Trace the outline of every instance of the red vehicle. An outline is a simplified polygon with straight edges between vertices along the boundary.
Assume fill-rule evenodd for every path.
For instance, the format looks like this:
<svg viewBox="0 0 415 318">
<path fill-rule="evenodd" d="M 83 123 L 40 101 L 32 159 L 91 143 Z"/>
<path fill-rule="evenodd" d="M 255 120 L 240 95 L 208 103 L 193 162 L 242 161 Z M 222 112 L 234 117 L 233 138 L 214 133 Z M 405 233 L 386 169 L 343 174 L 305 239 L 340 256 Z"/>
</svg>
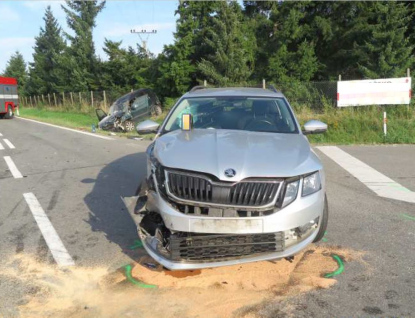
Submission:
<svg viewBox="0 0 415 318">
<path fill-rule="evenodd" d="M 19 103 L 17 89 L 17 80 L 14 78 L 0 77 L 0 118 L 5 118 L 9 119 L 13 118 L 15 112 L 19 111 L 18 110 Z"/>
</svg>

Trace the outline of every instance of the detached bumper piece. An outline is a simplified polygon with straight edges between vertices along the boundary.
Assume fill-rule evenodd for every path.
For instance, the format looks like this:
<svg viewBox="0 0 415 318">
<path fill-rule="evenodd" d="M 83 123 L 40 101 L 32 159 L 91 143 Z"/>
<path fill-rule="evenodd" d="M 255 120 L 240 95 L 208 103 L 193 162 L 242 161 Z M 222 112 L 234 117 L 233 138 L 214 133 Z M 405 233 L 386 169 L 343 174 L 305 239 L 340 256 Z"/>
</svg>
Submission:
<svg viewBox="0 0 415 318">
<path fill-rule="evenodd" d="M 202 234 L 190 233 L 175 233 L 170 236 L 170 259 L 173 261 L 200 261 L 198 262 L 222 261 L 247 256 L 253 256 L 265 253 L 282 252 L 285 247 L 284 232 L 276 232 L 278 233 L 260 234 L 234 235 Z"/>
</svg>

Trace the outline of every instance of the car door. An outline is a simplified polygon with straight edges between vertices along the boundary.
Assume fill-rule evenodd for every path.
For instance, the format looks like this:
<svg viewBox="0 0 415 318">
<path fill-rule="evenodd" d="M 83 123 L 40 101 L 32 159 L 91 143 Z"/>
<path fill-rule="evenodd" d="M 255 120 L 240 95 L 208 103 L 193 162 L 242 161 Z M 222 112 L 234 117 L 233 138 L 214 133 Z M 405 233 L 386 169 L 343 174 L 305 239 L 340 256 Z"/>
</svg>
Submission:
<svg viewBox="0 0 415 318">
<path fill-rule="evenodd" d="M 138 94 L 136 98 L 132 101 L 131 108 L 131 114 L 134 121 L 136 121 L 148 115 L 149 113 L 149 98 L 148 94 L 144 91 Z"/>
<path fill-rule="evenodd" d="M 98 118 L 99 122 L 100 121 L 108 115 L 101 109 L 96 109 L 96 114 Z"/>
</svg>

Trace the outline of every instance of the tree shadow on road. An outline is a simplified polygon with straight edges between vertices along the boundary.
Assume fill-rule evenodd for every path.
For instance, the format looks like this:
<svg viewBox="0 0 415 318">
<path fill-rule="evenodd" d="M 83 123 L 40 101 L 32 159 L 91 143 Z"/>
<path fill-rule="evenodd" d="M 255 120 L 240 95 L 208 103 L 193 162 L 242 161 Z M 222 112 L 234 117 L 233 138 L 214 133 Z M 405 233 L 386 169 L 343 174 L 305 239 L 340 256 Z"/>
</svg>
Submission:
<svg viewBox="0 0 415 318">
<path fill-rule="evenodd" d="M 133 220 L 120 197 L 129 197 L 134 195 L 141 181 L 145 178 L 146 170 L 146 157 L 145 153 L 136 153 L 118 159 L 105 166 L 99 173 L 96 179 L 85 179 L 81 182 L 88 183 L 95 183 L 93 189 L 89 194 L 85 196 L 84 201 L 90 210 L 89 217 L 87 221 L 91 227 L 92 231 L 105 233 L 107 239 L 111 242 L 118 244 L 122 249 L 124 253 L 134 260 L 143 255 L 144 251 L 130 248 L 138 238 L 137 229 Z"/>
</svg>

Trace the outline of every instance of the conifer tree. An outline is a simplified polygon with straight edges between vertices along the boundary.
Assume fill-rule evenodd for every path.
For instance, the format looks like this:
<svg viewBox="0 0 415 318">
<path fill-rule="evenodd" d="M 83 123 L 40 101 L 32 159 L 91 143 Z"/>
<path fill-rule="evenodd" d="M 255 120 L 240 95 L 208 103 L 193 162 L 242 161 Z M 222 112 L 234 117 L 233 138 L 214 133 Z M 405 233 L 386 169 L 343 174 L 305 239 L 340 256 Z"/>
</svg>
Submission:
<svg viewBox="0 0 415 318">
<path fill-rule="evenodd" d="M 66 48 L 66 45 L 61 35 L 61 28 L 53 15 L 50 5 L 46 10 L 44 18 L 45 26 L 41 27 L 39 35 L 35 38 L 35 42 L 33 58 L 33 62 L 30 63 L 29 73 L 30 77 L 28 84 L 28 93 L 33 94 L 46 94 L 61 91 L 65 85 L 62 81 L 62 60 L 61 56 Z"/>
</svg>

